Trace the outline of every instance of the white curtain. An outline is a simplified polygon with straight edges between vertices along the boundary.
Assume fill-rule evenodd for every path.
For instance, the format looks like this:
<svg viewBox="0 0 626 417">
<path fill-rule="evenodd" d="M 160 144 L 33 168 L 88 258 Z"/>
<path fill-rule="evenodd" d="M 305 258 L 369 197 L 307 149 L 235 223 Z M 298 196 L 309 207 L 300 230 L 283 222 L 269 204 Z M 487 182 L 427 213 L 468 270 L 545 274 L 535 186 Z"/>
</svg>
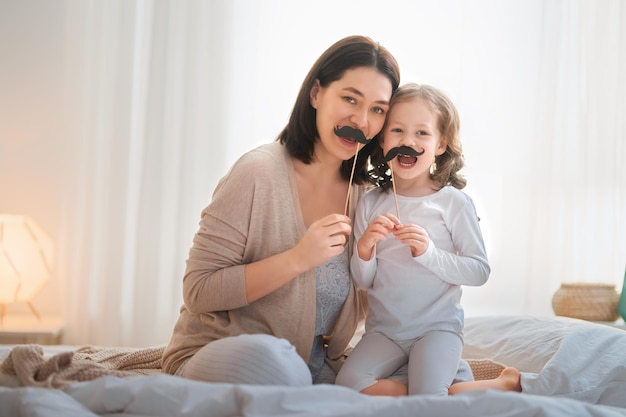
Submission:
<svg viewBox="0 0 626 417">
<path fill-rule="evenodd" d="M 223 11 L 207 3 L 165 2 L 138 1 L 76 1 L 67 3 L 67 34 L 68 112 L 67 116 L 68 136 L 74 141 L 68 146 L 64 228 L 61 251 L 66 257 L 61 275 L 66 277 L 65 294 L 66 342 L 116 345 L 145 345 L 167 341 L 181 302 L 181 282 L 184 264 L 201 208 L 208 201 L 218 173 L 224 171 L 228 164 L 223 155 L 228 148 L 222 126 L 224 96 L 221 91 L 227 88 L 230 74 L 222 54 L 227 48 L 212 40 L 224 38 Z"/>
<path fill-rule="evenodd" d="M 257 145 L 273 140 L 286 122 L 301 81 L 317 56 L 335 40 L 352 33 L 367 34 L 389 48 L 400 61 L 404 80 L 431 83 L 447 91 L 461 111 L 469 193 L 477 204 L 492 266 L 491 282 L 480 288 L 467 288 L 464 300 L 468 314 L 551 314 L 550 298 L 562 281 L 582 281 L 615 283 L 619 292 L 626 262 L 626 152 L 624 146 L 626 111 L 626 7 L 619 0 L 595 1 L 421 1 L 319 1 L 313 6 L 291 1 L 68 0 L 63 3 L 66 19 L 65 48 L 65 143 L 63 212 L 58 254 L 58 276 L 62 277 L 66 343 L 140 346 L 167 343 L 182 301 L 181 292 L 184 264 L 202 208 L 208 203 L 215 184 L 239 155 Z"/>
</svg>

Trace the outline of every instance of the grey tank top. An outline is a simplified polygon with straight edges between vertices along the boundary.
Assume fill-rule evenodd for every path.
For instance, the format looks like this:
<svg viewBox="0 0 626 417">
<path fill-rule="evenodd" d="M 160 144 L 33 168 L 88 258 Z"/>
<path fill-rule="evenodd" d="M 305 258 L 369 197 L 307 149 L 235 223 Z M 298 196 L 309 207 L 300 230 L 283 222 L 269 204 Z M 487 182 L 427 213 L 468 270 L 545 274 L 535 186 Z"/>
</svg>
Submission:
<svg viewBox="0 0 626 417">
<path fill-rule="evenodd" d="M 343 253 L 331 259 L 316 269 L 316 314 L 315 337 L 311 355 L 308 365 L 314 380 L 324 365 L 325 352 L 324 348 L 323 335 L 328 334 L 334 326 L 340 310 L 348 295 L 350 286 L 348 249 L 347 244 Z"/>
</svg>

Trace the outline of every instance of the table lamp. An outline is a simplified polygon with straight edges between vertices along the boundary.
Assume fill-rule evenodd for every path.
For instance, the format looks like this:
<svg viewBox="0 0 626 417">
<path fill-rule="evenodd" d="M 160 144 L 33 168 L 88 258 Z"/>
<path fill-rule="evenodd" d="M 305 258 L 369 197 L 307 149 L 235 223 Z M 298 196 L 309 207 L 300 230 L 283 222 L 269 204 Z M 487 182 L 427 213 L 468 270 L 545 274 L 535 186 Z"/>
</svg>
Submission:
<svg viewBox="0 0 626 417">
<path fill-rule="evenodd" d="M 22 215 L 4 214 L 0 213 L 0 323 L 3 322 L 6 311 L 6 304 L 12 303 L 23 302 L 27 304 L 33 314 L 41 321 L 41 318 L 31 301 L 49 279 L 51 274 L 51 269 L 54 247 L 51 239 L 39 225 L 29 217 Z"/>
</svg>

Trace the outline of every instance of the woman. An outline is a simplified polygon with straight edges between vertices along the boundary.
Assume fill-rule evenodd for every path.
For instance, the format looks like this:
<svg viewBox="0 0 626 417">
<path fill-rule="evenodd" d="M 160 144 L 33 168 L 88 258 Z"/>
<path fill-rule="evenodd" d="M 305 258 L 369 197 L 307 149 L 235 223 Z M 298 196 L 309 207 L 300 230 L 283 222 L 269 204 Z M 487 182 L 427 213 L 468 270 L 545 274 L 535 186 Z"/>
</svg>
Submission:
<svg viewBox="0 0 626 417">
<path fill-rule="evenodd" d="M 367 179 L 365 151 L 353 162 L 364 138 L 370 140 L 382 130 L 391 95 L 399 85 L 399 66 L 389 51 L 367 37 L 351 36 L 338 41 L 320 56 L 303 82 L 288 123 L 275 142 L 264 145 L 242 156 L 216 186 L 211 203 L 203 210 L 199 228 L 190 251 L 183 283 L 184 304 L 163 358 L 164 372 L 202 381 L 300 386 L 321 382 L 333 382 L 361 315 L 362 306 L 348 273 L 351 221 L 345 212 L 346 200 L 351 214 Z M 357 139 L 341 133 L 346 127 L 362 132 Z"/>
</svg>

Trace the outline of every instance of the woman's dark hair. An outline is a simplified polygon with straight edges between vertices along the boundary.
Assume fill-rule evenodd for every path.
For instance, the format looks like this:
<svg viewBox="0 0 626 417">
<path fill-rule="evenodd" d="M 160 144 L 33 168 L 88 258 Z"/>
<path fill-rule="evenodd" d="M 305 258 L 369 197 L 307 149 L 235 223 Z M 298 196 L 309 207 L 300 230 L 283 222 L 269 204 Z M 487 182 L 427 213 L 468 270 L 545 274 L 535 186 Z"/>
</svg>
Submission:
<svg viewBox="0 0 626 417">
<path fill-rule="evenodd" d="M 310 103 L 310 93 L 317 79 L 321 86 L 325 87 L 341 78 L 347 70 L 359 67 L 375 68 L 382 74 L 388 77 L 392 86 L 392 92 L 396 90 L 400 81 L 400 75 L 398 63 L 388 50 L 368 37 L 362 36 L 349 36 L 338 41 L 325 51 L 316 61 L 303 82 L 297 97 L 288 123 L 277 138 L 287 149 L 291 156 L 307 164 L 311 163 L 313 156 L 315 143 L 319 136 L 316 123 L 316 111 Z M 371 180 L 367 173 L 367 166 L 368 156 L 372 148 L 379 145 L 376 136 L 366 144 L 358 154 L 353 180 L 357 184 L 361 184 Z M 341 174 L 344 179 L 350 180 L 354 157 L 342 163 Z"/>
<path fill-rule="evenodd" d="M 439 189 L 447 185 L 460 189 L 464 188 L 467 180 L 458 172 L 464 167 L 464 160 L 460 138 L 460 119 L 457 108 L 448 96 L 442 91 L 432 86 L 408 83 L 396 90 L 390 102 L 389 113 L 395 104 L 420 99 L 425 101 L 437 116 L 438 120 L 437 125 L 441 138 L 446 144 L 445 152 L 435 157 L 431 170 L 430 177 L 437 185 Z M 389 166 L 385 160 L 381 145 L 377 143 L 378 147 L 372 148 L 371 157 L 371 164 L 373 168 L 370 172 L 373 181 L 383 189 L 388 189 L 393 185 Z M 387 121 L 377 139 L 383 140 Z"/>
</svg>

